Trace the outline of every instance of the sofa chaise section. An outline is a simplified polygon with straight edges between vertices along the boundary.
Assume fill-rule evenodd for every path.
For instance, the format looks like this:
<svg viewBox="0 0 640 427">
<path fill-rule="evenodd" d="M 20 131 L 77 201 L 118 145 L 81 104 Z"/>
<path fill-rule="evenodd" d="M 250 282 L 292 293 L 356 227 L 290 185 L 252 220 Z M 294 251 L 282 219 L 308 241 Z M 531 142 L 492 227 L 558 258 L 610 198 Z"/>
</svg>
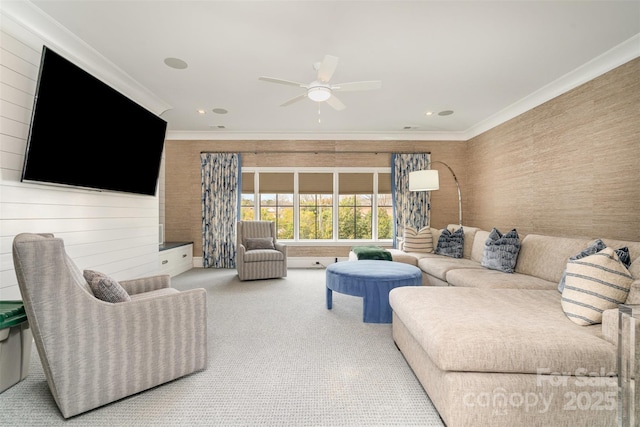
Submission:
<svg viewBox="0 0 640 427">
<path fill-rule="evenodd" d="M 446 423 L 450 427 L 476 425 L 506 426 L 523 425 L 597 425 L 602 426 L 615 425 L 616 407 L 611 402 L 617 392 L 616 369 L 616 347 L 602 338 L 600 325 L 581 327 L 569 320 L 560 308 L 560 294 L 555 290 L 533 290 L 421 287 L 408 292 L 404 287 L 390 292 L 390 303 L 393 310 L 393 338 Z M 603 398 L 601 405 L 593 405 L 592 409 L 571 410 L 579 393 L 588 393 L 589 398 Z M 594 375 L 588 382 L 585 377 Z"/>
</svg>

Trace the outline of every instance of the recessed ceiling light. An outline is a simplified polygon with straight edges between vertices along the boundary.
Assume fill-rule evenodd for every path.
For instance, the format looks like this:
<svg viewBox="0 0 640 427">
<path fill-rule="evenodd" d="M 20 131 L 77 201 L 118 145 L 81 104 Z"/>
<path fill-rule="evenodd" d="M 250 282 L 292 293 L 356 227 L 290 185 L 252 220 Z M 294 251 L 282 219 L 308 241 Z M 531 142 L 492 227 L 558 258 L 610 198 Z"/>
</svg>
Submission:
<svg viewBox="0 0 640 427">
<path fill-rule="evenodd" d="M 206 110 L 200 109 L 198 109 L 197 112 L 202 115 L 206 114 Z"/>
<path fill-rule="evenodd" d="M 229 111 L 223 108 L 214 108 L 212 111 L 217 114 L 227 114 L 228 112 Z"/>
<path fill-rule="evenodd" d="M 428 111 L 424 114 L 427 116 L 430 116 L 434 114 L 432 111 Z"/>
<path fill-rule="evenodd" d="M 176 58 L 169 57 L 164 59 L 164 63 L 169 67 L 176 69 L 186 69 L 189 65 L 184 61 L 180 59 Z"/>
<path fill-rule="evenodd" d="M 451 115 L 455 112 L 451 110 L 445 110 L 438 113 L 439 116 L 446 116 Z"/>
</svg>

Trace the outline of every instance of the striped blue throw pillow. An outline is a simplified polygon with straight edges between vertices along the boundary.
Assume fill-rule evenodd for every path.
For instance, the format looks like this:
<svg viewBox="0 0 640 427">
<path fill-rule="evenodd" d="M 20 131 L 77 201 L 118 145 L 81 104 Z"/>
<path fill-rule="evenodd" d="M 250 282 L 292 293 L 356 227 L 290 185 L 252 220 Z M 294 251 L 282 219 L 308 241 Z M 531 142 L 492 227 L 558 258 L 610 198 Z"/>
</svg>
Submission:
<svg viewBox="0 0 640 427">
<path fill-rule="evenodd" d="M 568 318 L 579 325 L 587 325 L 602 323 L 602 311 L 616 307 L 626 301 L 633 279 L 630 273 L 620 260 L 614 248 L 606 248 L 595 254 L 577 260 L 569 260 L 567 265 L 565 285 L 562 294 L 561 305 Z"/>
<path fill-rule="evenodd" d="M 568 259 L 570 260 L 574 260 L 583 258 L 587 256 L 592 255 L 602 250 L 607 247 L 605 243 L 600 239 L 598 239 L 590 245 L 579 253 Z M 624 247 L 614 250 L 618 256 L 620 260 L 626 268 L 629 268 L 631 263 L 629 250 L 628 247 Z M 566 269 L 565 269 L 558 285 L 558 290 L 561 294 L 565 285 L 566 275 Z"/>
</svg>

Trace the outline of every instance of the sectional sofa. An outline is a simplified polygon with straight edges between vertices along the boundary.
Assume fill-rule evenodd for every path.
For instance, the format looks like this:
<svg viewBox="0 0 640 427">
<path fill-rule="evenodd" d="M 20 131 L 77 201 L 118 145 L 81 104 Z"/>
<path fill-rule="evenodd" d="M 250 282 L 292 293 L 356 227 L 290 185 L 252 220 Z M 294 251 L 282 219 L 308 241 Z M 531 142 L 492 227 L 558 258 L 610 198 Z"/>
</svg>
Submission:
<svg viewBox="0 0 640 427">
<path fill-rule="evenodd" d="M 482 267 L 485 244 L 491 232 L 464 226 L 463 258 L 455 258 L 423 252 L 405 252 L 401 249 L 390 249 L 394 261 L 411 263 L 421 268 L 425 284 L 433 286 L 395 288 L 390 293 L 389 299 L 393 312 L 393 338 L 448 427 L 473 426 L 617 426 L 617 369 L 618 309 L 607 309 L 602 314 L 602 322 L 584 327 L 566 316 L 558 286 L 568 266 L 568 260 L 593 244 L 593 240 L 530 234 L 521 239 L 514 273 L 508 273 Z M 640 304 L 640 243 L 602 239 L 608 248 L 628 247 L 630 256 L 628 304 Z M 431 229 L 434 245 L 442 230 Z M 451 232 L 458 226 L 449 225 Z"/>
</svg>

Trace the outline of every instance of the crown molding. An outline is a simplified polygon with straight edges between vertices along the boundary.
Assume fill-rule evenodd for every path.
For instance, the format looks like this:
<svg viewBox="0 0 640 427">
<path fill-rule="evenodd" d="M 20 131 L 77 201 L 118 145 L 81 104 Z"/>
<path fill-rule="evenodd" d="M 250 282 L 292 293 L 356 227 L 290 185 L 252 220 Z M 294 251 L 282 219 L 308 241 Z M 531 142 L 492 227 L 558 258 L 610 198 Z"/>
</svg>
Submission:
<svg viewBox="0 0 640 427">
<path fill-rule="evenodd" d="M 21 0 L 18 1 L 0 1 L 0 17 L 3 31 L 15 36 L 30 48 L 37 52 L 41 52 L 43 43 L 103 81 L 158 115 L 172 107 L 99 53 L 94 49 L 30 2 Z"/>
<path fill-rule="evenodd" d="M 640 32 L 629 39 L 606 52 L 529 95 L 490 117 L 471 127 L 465 133 L 467 140 L 479 135 L 511 119 L 579 86 L 604 74 L 640 56 Z"/>
<path fill-rule="evenodd" d="M 357 140 L 380 141 L 395 141 L 399 140 L 420 141 L 466 141 L 466 134 L 459 132 L 378 132 L 374 133 L 360 132 L 336 133 L 308 133 L 304 132 L 294 133 L 264 132 L 235 132 L 213 131 L 167 131 L 166 139 L 169 140 L 317 140 Z"/>
</svg>

